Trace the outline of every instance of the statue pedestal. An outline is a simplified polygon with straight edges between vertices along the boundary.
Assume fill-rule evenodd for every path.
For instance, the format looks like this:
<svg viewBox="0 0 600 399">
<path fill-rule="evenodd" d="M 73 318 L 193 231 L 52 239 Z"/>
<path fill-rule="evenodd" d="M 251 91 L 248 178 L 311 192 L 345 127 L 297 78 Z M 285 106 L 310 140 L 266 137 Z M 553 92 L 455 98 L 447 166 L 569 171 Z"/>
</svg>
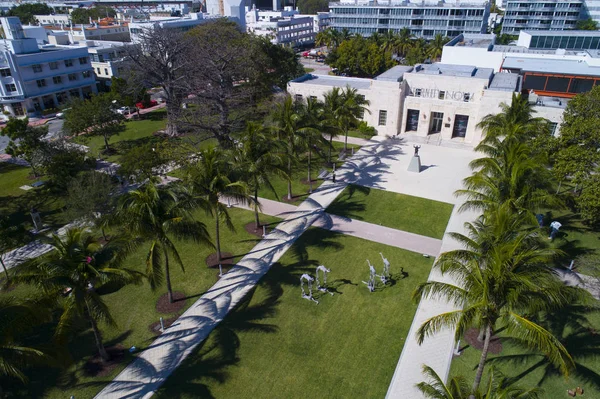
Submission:
<svg viewBox="0 0 600 399">
<path fill-rule="evenodd" d="M 409 172 L 413 172 L 420 173 L 421 169 L 421 165 L 420 156 L 418 155 L 414 155 L 411 159 L 408 169 Z"/>
</svg>

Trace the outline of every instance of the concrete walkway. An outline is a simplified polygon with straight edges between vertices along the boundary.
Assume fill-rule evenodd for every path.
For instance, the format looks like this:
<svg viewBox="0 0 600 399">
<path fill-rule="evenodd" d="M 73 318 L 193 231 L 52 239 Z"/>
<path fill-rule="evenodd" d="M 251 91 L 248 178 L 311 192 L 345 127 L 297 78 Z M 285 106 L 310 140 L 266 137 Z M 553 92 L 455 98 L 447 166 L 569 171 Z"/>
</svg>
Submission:
<svg viewBox="0 0 600 399">
<path fill-rule="evenodd" d="M 343 217 L 327 213 L 324 213 L 314 224 L 314 226 L 340 233 L 360 238 L 435 257 L 439 255 L 442 244 L 442 240 L 437 239 L 358 220 Z M 297 213 L 297 206 L 263 198 L 259 198 L 260 210 L 263 214 L 285 218 Z M 253 210 L 250 206 L 234 204 L 234 206 L 250 210 Z M 224 199 L 222 203 L 228 203 Z"/>
<path fill-rule="evenodd" d="M 337 183 L 325 182 L 270 233 L 199 299 L 111 382 L 98 394 L 96 398 L 149 398 L 155 391 L 194 349 L 197 345 L 203 341 L 216 326 L 244 297 L 270 268 L 273 263 L 277 262 L 303 232 L 321 218 L 326 208 L 346 188 L 346 183 L 339 181 Z M 338 171 L 350 175 L 368 167 L 375 160 L 361 150 Z"/>
</svg>

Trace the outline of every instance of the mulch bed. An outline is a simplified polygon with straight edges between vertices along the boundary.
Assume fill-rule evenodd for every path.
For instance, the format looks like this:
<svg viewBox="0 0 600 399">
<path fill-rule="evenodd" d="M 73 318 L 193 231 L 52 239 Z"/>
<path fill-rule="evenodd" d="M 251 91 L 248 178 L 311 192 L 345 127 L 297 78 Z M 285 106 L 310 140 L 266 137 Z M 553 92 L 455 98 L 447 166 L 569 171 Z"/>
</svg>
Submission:
<svg viewBox="0 0 600 399">
<path fill-rule="evenodd" d="M 479 329 L 473 328 L 467 330 L 465 334 L 465 339 L 471 347 L 475 348 L 482 351 L 483 347 L 484 341 L 480 341 L 477 339 L 479 334 Z M 489 347 L 489 353 L 498 354 L 502 352 L 502 345 L 501 338 L 496 336 L 492 336 Z"/>
<path fill-rule="evenodd" d="M 121 363 L 125 356 L 126 351 L 122 344 L 118 344 L 111 347 L 106 347 L 106 350 L 110 356 L 110 360 L 106 362 L 103 362 L 99 354 L 97 354 L 88 360 L 83 366 L 84 372 L 87 376 L 96 377 L 106 377 Z"/>
<path fill-rule="evenodd" d="M 221 252 L 221 262 L 222 267 L 229 266 L 233 265 L 233 254 L 232 254 L 228 252 Z M 206 263 L 209 268 L 218 268 L 219 263 L 217 260 L 217 254 L 216 252 L 211 254 L 206 258 Z"/>
<path fill-rule="evenodd" d="M 186 302 L 185 300 L 186 296 L 183 292 L 174 291 L 173 294 L 173 303 L 170 303 L 168 297 L 168 293 L 163 294 L 158 300 L 156 304 L 156 308 L 157 312 L 166 314 L 180 312 L 185 306 Z"/>
<path fill-rule="evenodd" d="M 155 334 L 158 335 L 162 333 L 161 329 L 160 320 L 157 321 L 149 325 L 149 331 Z M 178 319 L 179 315 L 177 315 L 164 320 L 163 318 L 163 322 L 165 329 L 169 327 Z"/>
<path fill-rule="evenodd" d="M 244 226 L 245 229 L 249 234 L 254 235 L 260 238 L 262 238 L 263 233 L 263 229 L 262 224 L 257 230 L 255 227 L 255 222 L 250 222 Z M 267 226 L 266 231 L 268 234 L 271 229 Z"/>
</svg>

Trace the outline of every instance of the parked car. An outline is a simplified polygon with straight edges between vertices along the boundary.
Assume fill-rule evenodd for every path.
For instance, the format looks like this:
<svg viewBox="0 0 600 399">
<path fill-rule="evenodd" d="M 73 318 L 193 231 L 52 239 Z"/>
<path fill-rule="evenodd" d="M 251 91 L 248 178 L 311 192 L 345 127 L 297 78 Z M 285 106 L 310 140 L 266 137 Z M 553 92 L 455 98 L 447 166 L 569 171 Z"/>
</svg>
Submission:
<svg viewBox="0 0 600 399">
<path fill-rule="evenodd" d="M 64 119 L 65 113 L 67 111 L 71 109 L 69 108 L 65 109 L 63 109 L 63 110 L 57 113 L 56 114 L 56 118 L 60 119 Z"/>
<path fill-rule="evenodd" d="M 145 106 L 144 103 L 140 102 L 134 105 L 139 109 L 143 109 L 153 107 L 159 104 L 158 103 L 156 100 L 150 100 Z"/>
<path fill-rule="evenodd" d="M 116 110 L 116 112 L 122 115 L 128 115 L 134 112 L 135 112 L 135 108 L 124 106 L 126 107 L 121 107 Z"/>
</svg>

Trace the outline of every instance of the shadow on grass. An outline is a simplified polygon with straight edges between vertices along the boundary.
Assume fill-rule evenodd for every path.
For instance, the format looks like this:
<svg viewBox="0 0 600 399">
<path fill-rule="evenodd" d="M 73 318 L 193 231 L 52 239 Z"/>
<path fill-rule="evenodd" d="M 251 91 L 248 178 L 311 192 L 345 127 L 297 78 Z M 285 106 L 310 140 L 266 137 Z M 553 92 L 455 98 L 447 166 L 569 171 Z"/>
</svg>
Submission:
<svg viewBox="0 0 600 399">
<path fill-rule="evenodd" d="M 575 380 L 589 384 L 600 390 L 600 373 L 586 366 L 581 362 L 597 364 L 597 360 L 600 356 L 600 332 L 593 328 L 587 317 L 598 310 L 582 305 L 574 304 L 554 312 L 538 317 L 538 323 L 559 339 L 573 359 L 576 367 L 571 372 L 571 377 Z M 488 360 L 488 364 L 497 364 L 509 367 L 514 371 L 515 367 L 526 365 L 526 368 L 517 374 L 513 375 L 508 374 L 511 381 L 516 382 L 536 372 L 541 371 L 541 376 L 537 382 L 538 387 L 549 379 L 564 378 L 556 366 L 551 363 L 544 354 L 528 352 L 526 344 L 511 338 L 503 338 L 504 342 L 511 343 L 526 350 L 523 354 L 498 356 Z"/>
</svg>

